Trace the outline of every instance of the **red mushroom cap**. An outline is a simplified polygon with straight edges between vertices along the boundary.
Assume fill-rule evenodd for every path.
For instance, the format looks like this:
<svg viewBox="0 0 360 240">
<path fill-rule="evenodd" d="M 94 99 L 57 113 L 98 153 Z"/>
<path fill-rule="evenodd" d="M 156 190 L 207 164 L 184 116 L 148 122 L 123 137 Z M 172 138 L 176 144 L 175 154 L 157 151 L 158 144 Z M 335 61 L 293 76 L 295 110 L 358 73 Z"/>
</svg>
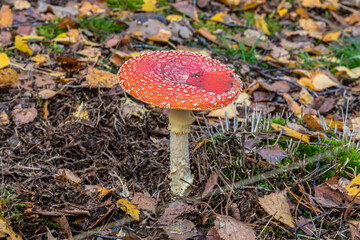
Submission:
<svg viewBox="0 0 360 240">
<path fill-rule="evenodd" d="M 240 79 L 233 71 L 223 64 L 218 61 L 200 54 L 184 51 L 157 51 L 134 57 L 123 64 L 118 74 L 120 84 L 127 93 L 144 102 L 166 108 L 177 109 L 200 110 L 209 110 L 223 107 L 235 101 L 241 92 L 242 87 L 242 83 Z"/>
</svg>

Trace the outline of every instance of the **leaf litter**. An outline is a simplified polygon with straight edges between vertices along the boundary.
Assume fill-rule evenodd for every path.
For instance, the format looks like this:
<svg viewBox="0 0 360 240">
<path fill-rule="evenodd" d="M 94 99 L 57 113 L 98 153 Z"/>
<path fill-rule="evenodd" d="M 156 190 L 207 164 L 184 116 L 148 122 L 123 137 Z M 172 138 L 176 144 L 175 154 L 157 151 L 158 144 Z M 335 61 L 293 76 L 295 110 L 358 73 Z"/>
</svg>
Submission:
<svg viewBox="0 0 360 240">
<path fill-rule="evenodd" d="M 331 240 L 338 230 L 355 240 L 359 223 L 347 220 L 355 216 L 359 204 L 357 166 L 360 136 L 359 117 L 359 63 L 358 58 L 359 14 L 351 9 L 353 2 L 323 1 L 301 1 L 301 6 L 287 1 L 194 1 L 147 1 L 122 3 L 109 0 L 44 2 L 20 0 L 7 1 L 0 8 L 0 150 L 3 178 L 1 204 L 2 224 L 14 226 L 14 231 L 28 237 L 69 238 L 100 226 L 106 226 L 92 235 L 99 237 L 115 236 L 127 238 L 180 239 L 206 237 L 210 239 L 286 239 L 295 238 L 298 232 L 319 238 L 320 233 Z M 195 190 L 188 199 L 175 202 L 169 191 L 168 172 L 168 134 L 165 111 L 139 102 L 124 94 L 117 83 L 116 72 L 126 60 L 149 51 L 170 49 L 190 50 L 214 57 L 235 69 L 245 83 L 243 92 L 235 105 L 209 112 L 195 113 L 199 121 L 192 126 L 192 167 L 197 170 Z M 320 219 L 336 230 L 324 232 Z M 289 199 L 283 191 L 273 193 L 276 188 L 289 190 Z M 268 179 L 255 180 L 258 172 Z M 334 221 L 345 215 L 342 225 Z M 308 159 L 312 159 L 311 165 L 300 165 Z M 112 222 L 124 222 L 121 229 Z M 283 230 L 281 235 L 275 234 L 280 226 Z M 58 223 L 58 228 L 43 222 Z"/>
</svg>

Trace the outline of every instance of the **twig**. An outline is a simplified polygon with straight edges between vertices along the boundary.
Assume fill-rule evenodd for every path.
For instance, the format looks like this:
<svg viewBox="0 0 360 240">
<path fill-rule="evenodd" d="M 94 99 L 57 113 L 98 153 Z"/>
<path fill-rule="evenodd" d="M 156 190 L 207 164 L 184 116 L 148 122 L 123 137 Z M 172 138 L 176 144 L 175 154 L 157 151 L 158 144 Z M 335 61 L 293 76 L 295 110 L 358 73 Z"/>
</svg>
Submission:
<svg viewBox="0 0 360 240">
<path fill-rule="evenodd" d="M 295 235 L 295 239 L 297 239 L 297 230 L 302 227 L 308 224 L 312 223 L 317 220 L 328 215 L 333 211 L 330 210 L 318 216 L 311 220 L 304 223 L 300 225 L 295 228 L 294 227 Z"/>
<path fill-rule="evenodd" d="M 322 170 L 329 167 L 329 165 L 326 165 L 322 167 L 323 168 L 318 169 L 303 179 L 301 180 L 291 187 L 289 188 L 291 189 L 295 187 L 301 183 L 308 180 L 309 179 L 314 175 L 321 171 Z M 334 167 L 333 165 L 332 168 Z"/>
</svg>

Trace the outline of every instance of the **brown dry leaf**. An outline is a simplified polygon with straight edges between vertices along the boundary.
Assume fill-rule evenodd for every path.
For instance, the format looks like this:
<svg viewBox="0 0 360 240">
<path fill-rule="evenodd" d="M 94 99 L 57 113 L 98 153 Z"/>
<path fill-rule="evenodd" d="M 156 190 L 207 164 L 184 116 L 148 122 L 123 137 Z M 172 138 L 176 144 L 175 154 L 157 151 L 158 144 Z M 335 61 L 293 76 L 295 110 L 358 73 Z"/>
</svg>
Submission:
<svg viewBox="0 0 360 240">
<path fill-rule="evenodd" d="M 14 232 L 12 227 L 8 225 L 5 218 L 4 217 L 0 217 L 0 238 L 6 240 L 21 240 L 23 239 L 21 235 Z M 1 206 L 0 208 L 1 210 Z"/>
<path fill-rule="evenodd" d="M 288 155 L 281 147 L 277 145 L 273 146 L 257 150 L 257 153 L 264 159 L 273 164 L 281 163 L 282 159 L 283 159 L 289 156 Z"/>
<path fill-rule="evenodd" d="M 307 19 L 308 18 L 308 14 L 306 10 L 306 9 L 299 7 L 298 7 L 295 12 L 296 12 L 296 14 L 303 18 Z"/>
<path fill-rule="evenodd" d="M 315 21 L 311 19 L 300 19 L 299 22 L 300 27 L 307 31 L 310 36 L 315 38 L 320 39 L 322 38 L 322 34 L 326 29 L 326 24 L 323 22 L 319 21 Z"/>
<path fill-rule="evenodd" d="M 4 112 L 5 111 L 0 110 L 0 126 L 2 126 L 6 125 L 10 123 L 8 115 Z"/>
<path fill-rule="evenodd" d="M 305 51 L 312 54 L 325 55 L 327 53 L 328 49 L 323 45 L 319 45 L 315 46 L 306 46 L 304 47 L 304 51 Z"/>
<path fill-rule="evenodd" d="M 297 102 L 293 100 L 291 96 L 289 94 L 285 93 L 284 92 L 283 96 L 287 103 L 290 111 L 294 112 L 295 116 L 297 116 L 301 115 L 301 108 Z"/>
<path fill-rule="evenodd" d="M 170 5 L 173 7 L 178 11 L 188 16 L 198 22 L 199 22 L 198 15 L 196 8 L 194 8 L 193 4 L 188 2 L 189 1 L 181 1 L 183 2 L 178 2 Z"/>
<path fill-rule="evenodd" d="M 15 107 L 15 108 L 11 113 L 13 119 L 15 123 L 20 124 L 25 124 L 34 121 L 38 114 L 38 111 L 34 108 L 21 108 Z"/>
<path fill-rule="evenodd" d="M 353 25 L 355 23 L 360 22 L 360 12 L 356 11 L 358 12 L 355 12 L 345 19 L 350 25 Z"/>
<path fill-rule="evenodd" d="M 167 226 L 171 224 L 175 219 L 176 218 L 184 213 L 189 212 L 193 210 L 193 206 L 180 202 L 175 202 L 171 203 L 157 222 L 158 225 L 163 226 Z"/>
<path fill-rule="evenodd" d="M 46 90 L 41 90 L 38 94 L 40 98 L 41 96 L 41 98 L 46 100 L 51 98 L 55 96 L 57 93 L 58 92 L 48 89 L 44 89 Z"/>
<path fill-rule="evenodd" d="M 220 44 L 218 40 L 217 42 L 217 38 L 215 34 L 214 36 L 207 28 L 203 27 L 199 29 L 196 29 L 196 32 L 201 35 L 206 39 L 209 41 L 214 42 L 212 43 Z"/>
<path fill-rule="evenodd" d="M 352 220 L 348 222 L 350 227 L 351 239 L 352 240 L 359 240 L 360 238 L 360 221 L 358 221 Z"/>
<path fill-rule="evenodd" d="M 108 189 L 107 188 L 95 185 L 85 185 L 85 194 L 90 195 L 94 193 L 97 193 L 98 195 L 98 197 L 102 198 L 106 196 L 108 194 L 114 191 L 115 190 L 114 188 Z"/>
<path fill-rule="evenodd" d="M 333 109 L 335 106 L 335 100 L 336 99 L 322 96 L 319 96 L 314 99 L 314 101 L 313 108 L 321 113 L 326 113 Z"/>
<path fill-rule="evenodd" d="M 156 210 L 156 203 L 155 199 L 152 198 L 143 193 L 136 192 L 134 195 L 133 199 L 131 201 L 132 204 L 137 205 L 138 208 L 144 210 L 151 212 L 155 214 Z"/>
<path fill-rule="evenodd" d="M 321 71 L 317 71 L 312 74 L 311 78 L 314 88 L 314 90 L 319 91 L 321 91 L 330 87 L 337 86 L 341 86 L 341 85 L 337 80 L 333 78 Z"/>
<path fill-rule="evenodd" d="M 328 33 L 324 36 L 322 40 L 325 42 L 328 42 L 337 41 L 340 36 L 341 32 L 339 31 L 340 32 L 336 32 Z"/>
<path fill-rule="evenodd" d="M 99 15 L 105 13 L 105 9 L 102 8 L 95 4 L 91 4 L 90 2 L 86 1 L 82 1 L 81 6 L 79 9 L 80 15 L 78 17 L 88 16 L 92 16 L 94 14 Z"/>
<path fill-rule="evenodd" d="M 74 184 L 78 185 L 81 181 L 81 179 L 75 174 L 71 171 L 67 169 L 59 169 L 57 174 L 54 175 L 54 179 L 61 182 L 65 182 L 68 181 Z"/>
<path fill-rule="evenodd" d="M 357 91 L 356 92 L 360 91 L 360 84 L 350 89 L 353 91 Z"/>
<path fill-rule="evenodd" d="M 351 123 L 354 130 L 354 139 L 356 140 L 360 140 L 360 117 L 355 118 L 351 119 Z"/>
<path fill-rule="evenodd" d="M 31 7 L 31 4 L 26 0 L 16 0 L 14 4 L 14 9 L 17 10 L 22 10 L 27 9 Z"/>
<path fill-rule="evenodd" d="M 260 204 L 269 215 L 274 215 L 274 218 L 279 221 L 293 228 L 295 227 L 291 213 L 289 204 L 287 200 L 286 191 L 280 191 L 282 192 L 272 193 L 261 198 L 259 198 L 259 202 Z"/>
<path fill-rule="evenodd" d="M 48 101 L 45 101 L 44 105 L 43 106 L 43 114 L 42 118 L 45 119 L 47 119 L 49 115 L 48 106 Z"/>
<path fill-rule="evenodd" d="M 2 28 L 11 27 L 12 25 L 13 19 L 13 15 L 11 11 L 11 9 L 9 5 L 3 5 L 0 10 L 0 28 Z"/>
<path fill-rule="evenodd" d="M 259 91 L 255 91 L 253 94 L 253 98 L 254 102 L 271 102 L 274 97 L 275 97 L 275 93 L 271 92 Z"/>
<path fill-rule="evenodd" d="M 315 187 L 315 197 L 312 198 L 319 203 L 321 205 L 325 207 L 348 207 L 349 205 L 346 195 L 339 190 L 332 187 L 332 183 L 334 182 L 338 182 L 337 177 L 336 175 L 335 175 L 325 182 Z"/>
<path fill-rule="evenodd" d="M 63 30 L 67 29 L 76 28 L 78 27 L 80 23 L 79 22 L 76 18 L 69 16 L 65 16 L 67 17 L 62 18 L 60 22 L 57 26 L 59 28 L 63 29 Z"/>
<path fill-rule="evenodd" d="M 304 88 L 302 88 L 302 90 L 300 92 L 300 102 L 306 106 L 308 106 L 312 105 L 314 101 L 314 97 Z"/>
<path fill-rule="evenodd" d="M 216 172 L 212 172 L 212 173 L 209 178 L 205 186 L 204 190 L 202 194 L 202 198 L 204 198 L 208 196 L 212 192 L 214 188 L 218 183 L 218 174 L 217 176 Z"/>
<path fill-rule="evenodd" d="M 309 115 L 310 114 L 305 114 L 303 117 L 303 119 L 307 126 L 318 131 L 324 131 L 324 130 L 321 123 L 320 124 L 320 120 L 315 116 Z"/>
<path fill-rule="evenodd" d="M 229 216 L 222 215 L 218 215 L 216 218 L 215 223 L 215 228 L 219 236 L 224 240 L 255 240 L 256 238 L 254 230 L 249 226 Z"/>
<path fill-rule="evenodd" d="M 78 7 L 77 5 L 68 3 L 65 7 L 56 6 L 54 5 L 48 4 L 42 1 L 38 1 L 38 10 L 43 13 L 49 11 L 49 10 L 53 12 L 56 16 L 60 18 L 64 18 L 66 16 L 75 16 L 79 14 Z"/>
<path fill-rule="evenodd" d="M 171 225 L 165 226 L 163 228 L 168 236 L 171 238 L 169 239 L 178 240 L 186 240 L 191 238 L 200 234 L 195 227 L 195 224 L 189 220 L 185 219 L 175 219 Z"/>
<path fill-rule="evenodd" d="M 12 36 L 10 32 L 5 31 L 1 31 L 0 34 L 0 47 L 5 47 L 12 44 L 11 38 Z"/>
<path fill-rule="evenodd" d="M 308 143 L 309 143 L 310 140 L 309 136 L 300 133 L 294 130 L 287 127 L 285 127 L 281 125 L 273 123 L 271 123 L 271 127 L 278 131 L 279 131 L 283 132 L 281 133 L 288 136 L 293 137 L 300 140 L 300 138 L 303 142 Z"/>
<path fill-rule="evenodd" d="M 101 52 L 99 48 L 88 47 L 80 51 L 78 51 L 78 54 L 88 57 L 83 61 L 90 62 L 97 62 L 99 57 L 101 56 Z M 82 58 L 81 60 L 83 60 Z"/>
<path fill-rule="evenodd" d="M 88 69 L 88 73 L 86 76 L 86 81 L 82 83 L 82 86 L 86 87 L 99 88 L 111 88 L 116 84 L 118 83 L 117 76 L 114 74 L 107 71 L 102 70 L 94 68 L 95 67 L 89 67 Z"/>
<path fill-rule="evenodd" d="M 301 227 L 301 231 L 302 229 L 308 236 L 312 236 L 316 231 L 316 230 L 315 226 L 313 222 L 311 222 Z M 300 216 L 297 222 L 297 226 L 301 226 L 301 225 L 306 223 L 312 220 L 313 219 L 302 217 L 304 216 Z"/>
</svg>

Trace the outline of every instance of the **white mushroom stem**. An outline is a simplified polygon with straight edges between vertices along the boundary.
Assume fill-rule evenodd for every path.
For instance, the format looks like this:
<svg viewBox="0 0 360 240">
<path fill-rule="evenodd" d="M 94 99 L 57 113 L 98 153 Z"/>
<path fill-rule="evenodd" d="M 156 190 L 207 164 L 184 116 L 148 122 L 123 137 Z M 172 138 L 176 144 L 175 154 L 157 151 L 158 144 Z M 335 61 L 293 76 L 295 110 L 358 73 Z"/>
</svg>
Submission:
<svg viewBox="0 0 360 240">
<path fill-rule="evenodd" d="M 194 122 L 195 118 L 192 111 L 187 110 L 171 109 L 169 115 L 169 130 L 171 131 L 170 136 L 170 172 L 169 177 L 171 180 L 170 186 L 173 194 L 179 196 L 186 196 L 191 190 L 191 185 L 193 182 L 193 176 L 190 169 L 189 149 L 189 145 L 188 134 L 190 130 L 191 124 Z"/>
</svg>

